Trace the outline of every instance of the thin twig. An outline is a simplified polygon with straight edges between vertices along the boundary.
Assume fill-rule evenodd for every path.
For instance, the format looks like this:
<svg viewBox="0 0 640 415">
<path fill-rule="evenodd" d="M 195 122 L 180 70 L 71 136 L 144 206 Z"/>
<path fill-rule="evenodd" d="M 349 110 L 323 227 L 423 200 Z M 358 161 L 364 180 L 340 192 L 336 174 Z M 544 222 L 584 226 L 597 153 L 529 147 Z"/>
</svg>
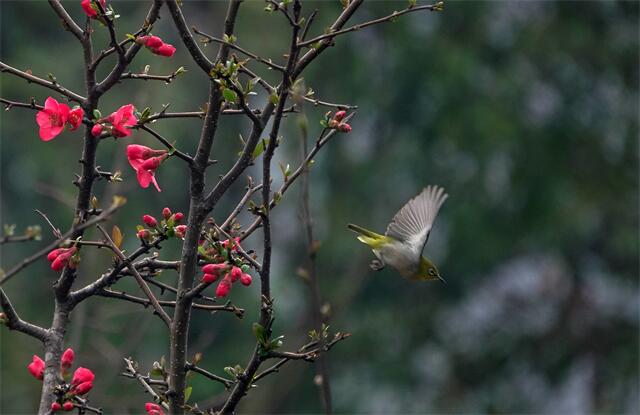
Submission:
<svg viewBox="0 0 640 415">
<path fill-rule="evenodd" d="M 4 290 L 0 287 L 0 306 L 4 313 L 4 318 L 7 320 L 3 323 L 11 330 L 16 330 L 44 342 L 48 339 L 49 333 L 46 329 L 31 323 L 25 321 L 21 319 L 15 310 Z"/>
<path fill-rule="evenodd" d="M 154 401 L 162 405 L 165 409 L 169 409 L 168 405 L 164 402 L 163 402 L 161 398 L 150 385 L 146 378 L 137 371 L 131 358 L 123 358 L 127 365 L 126 370 L 138 380 L 146 391 L 150 394 Z"/>
<path fill-rule="evenodd" d="M 70 100 L 81 103 L 86 99 L 86 98 L 63 87 L 54 80 L 48 81 L 12 67 L 0 61 L 0 72 L 6 72 L 17 76 L 26 80 L 27 82 L 34 83 L 55 91 L 69 98 Z"/>
<path fill-rule="evenodd" d="M 225 378 L 214 374 L 193 364 L 194 363 L 186 362 L 185 368 L 190 371 L 201 374 L 209 379 L 222 383 L 226 389 L 230 388 L 235 382 L 231 380 Z"/>
<path fill-rule="evenodd" d="M 249 177 L 249 183 L 245 194 L 220 227 L 223 230 L 228 231 L 230 228 L 234 220 L 241 211 L 245 205 L 249 200 L 253 194 L 262 188 L 262 183 L 254 187 L 253 184 L 253 180 Z"/>
<path fill-rule="evenodd" d="M 155 310 L 167 326 L 167 327 L 171 328 L 171 319 L 161 306 L 156 298 L 142 277 L 133 265 L 112 240 L 108 233 L 99 225 L 97 225 L 97 229 L 102 233 L 106 241 L 109 245 L 111 249 L 116 255 L 129 269 L 132 273 L 138 284 L 147 297 L 149 299 Z"/>
<path fill-rule="evenodd" d="M 192 157 L 182 152 L 174 147 L 168 140 L 158 133 L 145 125 L 141 125 L 133 128 L 138 128 L 143 130 L 150 134 L 159 141 L 166 147 L 176 156 L 191 165 L 194 161 Z"/>
</svg>

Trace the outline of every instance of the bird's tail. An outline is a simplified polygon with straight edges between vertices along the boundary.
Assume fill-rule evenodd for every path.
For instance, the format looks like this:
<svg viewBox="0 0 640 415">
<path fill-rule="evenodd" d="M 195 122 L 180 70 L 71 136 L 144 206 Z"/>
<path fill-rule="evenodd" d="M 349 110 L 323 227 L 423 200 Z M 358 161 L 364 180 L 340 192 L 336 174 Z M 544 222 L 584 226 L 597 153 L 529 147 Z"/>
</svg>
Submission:
<svg viewBox="0 0 640 415">
<path fill-rule="evenodd" d="M 370 231 L 359 226 L 352 224 L 348 224 L 347 227 L 360 235 L 356 238 L 360 241 L 368 245 L 373 249 L 377 248 L 386 241 L 386 236 Z"/>
</svg>

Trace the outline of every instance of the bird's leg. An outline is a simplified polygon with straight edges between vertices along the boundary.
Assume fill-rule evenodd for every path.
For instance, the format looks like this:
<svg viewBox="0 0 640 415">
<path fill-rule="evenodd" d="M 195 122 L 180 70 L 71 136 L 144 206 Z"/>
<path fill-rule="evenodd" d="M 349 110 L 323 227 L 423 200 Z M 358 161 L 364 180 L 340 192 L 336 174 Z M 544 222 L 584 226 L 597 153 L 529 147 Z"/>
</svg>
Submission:
<svg viewBox="0 0 640 415">
<path fill-rule="evenodd" d="M 380 260 L 379 259 L 375 259 L 371 261 L 369 265 L 370 267 L 373 271 L 378 271 L 382 270 L 385 266 L 386 264 Z"/>
</svg>

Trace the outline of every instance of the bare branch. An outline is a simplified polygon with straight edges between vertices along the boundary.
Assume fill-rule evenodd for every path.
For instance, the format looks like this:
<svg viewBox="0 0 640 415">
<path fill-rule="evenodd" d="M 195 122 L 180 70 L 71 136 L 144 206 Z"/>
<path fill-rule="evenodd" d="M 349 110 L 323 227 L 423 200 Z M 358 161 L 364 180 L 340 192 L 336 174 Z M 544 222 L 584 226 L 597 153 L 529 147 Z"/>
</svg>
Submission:
<svg viewBox="0 0 640 415">
<path fill-rule="evenodd" d="M 127 372 L 138 380 L 146 391 L 150 394 L 154 401 L 162 405 L 165 409 L 169 409 L 167 404 L 163 402 L 159 395 L 155 391 L 151 386 L 147 380 L 149 377 L 145 377 L 138 372 L 135 367 L 134 363 L 131 358 L 125 358 L 126 368 Z"/>
<path fill-rule="evenodd" d="M 181 10 L 176 0 L 166 0 L 166 3 L 176 27 L 185 46 L 191 55 L 196 64 L 208 75 L 213 67 L 213 63 L 210 61 L 199 47 L 191 34 Z"/>
<path fill-rule="evenodd" d="M 249 200 L 253 194 L 262 188 L 262 183 L 254 187 L 253 185 L 253 181 L 249 176 L 249 183 L 245 194 L 220 227 L 222 230 L 227 231 L 229 230 L 234 220 L 238 215 Z"/>
<path fill-rule="evenodd" d="M 171 319 L 168 315 L 162 308 L 158 301 L 142 277 L 128 259 L 115 244 L 109 235 L 101 226 L 97 225 L 98 230 L 101 232 L 112 250 L 121 261 L 126 264 L 126 265 L 132 273 L 138 284 L 147 297 L 149 299 L 155 310 L 167 326 L 167 327 L 171 328 Z"/>
<path fill-rule="evenodd" d="M 190 164 L 190 165 L 194 163 L 194 161 L 192 157 L 184 153 L 177 149 L 165 138 L 155 131 L 148 127 L 144 125 L 139 125 L 141 126 L 135 127 L 145 131 L 153 136 L 172 152 L 174 155 Z"/>
<path fill-rule="evenodd" d="M 49 0 L 50 5 L 54 11 L 61 19 L 65 28 L 69 31 L 82 43 L 84 43 L 84 32 L 71 17 L 64 8 L 61 4 L 59 0 Z"/>
<path fill-rule="evenodd" d="M 201 374 L 209 379 L 222 383 L 228 390 L 235 382 L 231 380 L 225 378 L 214 374 L 193 364 L 194 363 L 187 362 L 185 366 L 186 370 Z"/>
<path fill-rule="evenodd" d="M 17 76 L 24 79 L 30 83 L 34 83 L 55 91 L 67 97 L 71 100 L 80 103 L 82 103 L 85 99 L 84 97 L 69 90 L 63 87 L 54 80 L 48 81 L 38 77 L 34 76 L 29 73 L 21 71 L 2 62 L 0 62 L 0 72 L 6 72 Z"/>
<path fill-rule="evenodd" d="M 4 316 L 6 320 L 4 323 L 10 330 L 15 330 L 21 332 L 37 339 L 44 343 L 49 338 L 49 332 L 45 329 L 41 327 L 25 321 L 21 319 L 15 310 L 4 290 L 0 287 L 0 306 L 4 312 Z"/>
</svg>

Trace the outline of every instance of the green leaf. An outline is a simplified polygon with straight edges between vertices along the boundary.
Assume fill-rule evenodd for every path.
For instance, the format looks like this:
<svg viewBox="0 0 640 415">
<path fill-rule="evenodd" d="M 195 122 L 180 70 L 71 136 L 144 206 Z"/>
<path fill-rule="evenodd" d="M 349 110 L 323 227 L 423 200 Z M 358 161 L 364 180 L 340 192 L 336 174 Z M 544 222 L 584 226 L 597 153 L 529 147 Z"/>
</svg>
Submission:
<svg viewBox="0 0 640 415">
<path fill-rule="evenodd" d="M 276 94 L 271 94 L 269 97 L 269 101 L 274 105 L 278 105 L 280 99 L 278 95 Z"/>
<path fill-rule="evenodd" d="M 270 140 L 266 139 L 262 139 L 256 146 L 253 152 L 252 157 L 254 159 L 255 159 L 261 155 L 265 150 Z"/>
<path fill-rule="evenodd" d="M 132 35 L 134 34 L 127 33 L 126 36 L 126 38 L 134 41 L 136 40 L 136 36 Z"/>
<path fill-rule="evenodd" d="M 94 119 L 98 119 L 102 118 L 101 112 L 97 109 L 94 109 L 93 112 Z"/>
<path fill-rule="evenodd" d="M 236 103 L 238 99 L 236 92 L 230 89 L 224 87 L 223 92 L 223 96 L 226 102 Z"/>
<path fill-rule="evenodd" d="M 185 387 L 184 394 L 184 403 L 186 404 L 188 401 L 191 395 L 193 388 L 194 387 L 190 386 L 186 388 Z"/>
<path fill-rule="evenodd" d="M 268 340 L 265 328 L 260 324 L 256 322 L 257 323 L 253 323 L 252 329 L 254 334 L 256 338 L 260 343 L 262 345 L 266 347 L 267 342 Z"/>
</svg>

